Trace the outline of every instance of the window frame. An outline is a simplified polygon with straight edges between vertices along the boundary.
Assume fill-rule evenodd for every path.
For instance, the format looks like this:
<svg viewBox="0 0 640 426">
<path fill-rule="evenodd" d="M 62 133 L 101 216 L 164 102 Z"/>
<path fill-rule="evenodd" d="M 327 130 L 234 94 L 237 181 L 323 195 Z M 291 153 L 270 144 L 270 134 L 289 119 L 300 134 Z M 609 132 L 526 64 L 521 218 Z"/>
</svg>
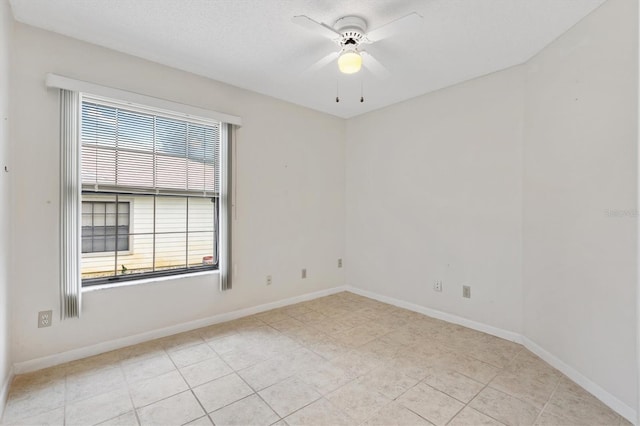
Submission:
<svg viewBox="0 0 640 426">
<path fill-rule="evenodd" d="M 223 195 L 222 185 L 219 193 L 198 197 L 199 191 L 193 190 L 178 194 L 170 193 L 141 193 L 140 196 L 154 196 L 173 195 L 211 199 L 215 200 L 213 225 L 215 262 L 211 264 L 206 264 L 182 268 L 153 271 L 129 275 L 116 275 L 107 277 L 89 278 L 80 278 L 80 287 L 84 289 L 98 286 L 103 287 L 117 286 L 122 283 L 133 284 L 137 281 L 145 282 L 159 278 L 175 276 L 187 276 L 205 272 L 220 273 L 222 256 L 230 256 L 230 253 L 222 254 L 223 243 L 221 238 L 223 234 L 230 235 L 230 229 L 223 233 L 222 226 L 229 226 L 228 221 L 223 225 L 222 215 L 228 216 L 231 212 L 223 211 L 225 203 L 227 210 L 231 208 L 230 204 L 222 200 L 223 196 L 229 198 L 229 194 Z M 209 118 L 198 117 L 182 113 L 100 96 L 79 92 L 79 122 L 78 127 L 80 158 L 82 154 L 82 107 L 85 101 L 145 114 L 149 114 L 200 125 L 217 125 L 220 136 L 218 150 L 221 152 L 230 150 L 231 136 L 227 128 L 228 124 Z M 104 191 L 97 191 L 92 194 L 86 195 L 87 189 L 80 189 L 80 209 L 83 201 L 92 201 L 104 194 L 118 195 L 119 201 L 127 201 L 131 203 L 130 207 L 129 234 L 135 234 L 134 213 L 134 198 L 139 194 L 124 191 L 118 192 L 111 188 Z M 231 165 L 220 157 L 218 164 L 217 179 L 225 179 L 221 176 L 229 173 L 227 169 Z M 117 251 L 118 255 L 128 256 L 134 254 L 135 248 L 135 235 L 129 235 L 129 251 Z M 79 256 L 91 258 L 102 256 L 110 252 L 82 253 L 80 248 Z M 226 250 L 230 251 L 230 244 L 226 244 Z M 78 172 L 81 173 L 82 168 L 80 164 Z"/>
</svg>

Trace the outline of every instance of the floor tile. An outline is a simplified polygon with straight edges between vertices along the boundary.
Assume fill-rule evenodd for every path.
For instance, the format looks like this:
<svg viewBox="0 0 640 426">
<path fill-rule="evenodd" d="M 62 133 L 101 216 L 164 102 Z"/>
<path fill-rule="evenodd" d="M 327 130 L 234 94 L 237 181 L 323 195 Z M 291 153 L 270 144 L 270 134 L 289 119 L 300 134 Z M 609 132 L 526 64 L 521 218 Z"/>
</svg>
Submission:
<svg viewBox="0 0 640 426">
<path fill-rule="evenodd" d="M 537 417 L 539 410 L 532 406 L 514 397 L 488 387 L 473 399 L 469 405 L 470 407 L 507 425 L 531 425 Z"/>
<path fill-rule="evenodd" d="M 352 349 L 345 345 L 338 342 L 330 336 L 327 336 L 312 342 L 307 343 L 305 346 L 309 349 L 321 356 L 327 360 L 331 360 L 347 355 L 350 351 Z"/>
<path fill-rule="evenodd" d="M 472 358 L 454 355 L 446 358 L 446 360 L 438 364 L 438 367 L 456 371 L 481 383 L 486 384 L 490 382 L 498 373 L 500 369 L 494 366 Z"/>
<path fill-rule="evenodd" d="M 183 349 L 192 346 L 204 343 L 204 341 L 200 334 L 197 330 L 177 334 L 160 339 L 159 340 L 162 347 L 169 352 Z"/>
<path fill-rule="evenodd" d="M 230 323 L 222 323 L 216 324 L 196 330 L 201 337 L 208 343 L 221 338 L 236 334 L 236 329 L 229 324 Z"/>
<path fill-rule="evenodd" d="M 207 412 L 212 412 L 250 395 L 254 392 L 237 374 L 233 373 L 194 388 L 193 391 L 195 395 Z"/>
<path fill-rule="evenodd" d="M 19 389 L 12 387 L 7 404 L 6 404 L 3 418 L 5 422 L 12 422 L 21 419 L 36 416 L 48 412 L 65 405 L 65 384 L 64 379 L 57 378 L 51 381 L 47 381 L 39 382 L 34 380 L 27 382 L 23 379 Z"/>
<path fill-rule="evenodd" d="M 436 368 L 429 369 L 424 381 L 426 383 L 432 387 L 464 403 L 468 403 L 483 389 L 485 385 L 454 371 Z"/>
<path fill-rule="evenodd" d="M 79 401 L 67 405 L 65 412 L 65 425 L 92 425 L 103 422 L 133 410 L 133 407 L 127 390 L 118 390 Z"/>
<path fill-rule="evenodd" d="M 258 391 L 284 380 L 296 374 L 296 371 L 290 368 L 288 361 L 285 357 L 280 356 L 259 363 L 246 369 L 238 371 L 238 373 L 252 388 Z"/>
<path fill-rule="evenodd" d="M 284 419 L 287 424 L 291 426 L 346 426 L 355 424 L 354 420 L 341 410 L 325 399 L 323 398 L 295 412 Z"/>
<path fill-rule="evenodd" d="M 370 372 L 359 379 L 359 382 L 368 388 L 376 391 L 389 398 L 394 399 L 396 398 L 417 384 L 418 380 L 408 376 L 398 370 L 386 366 L 382 366 Z"/>
<path fill-rule="evenodd" d="M 99 426 L 137 426 L 139 425 L 137 417 L 135 411 L 131 411 L 116 417 L 108 420 L 104 422 L 99 424 Z"/>
<path fill-rule="evenodd" d="M 357 375 L 341 367 L 335 365 L 327 361 L 310 368 L 299 373 L 298 377 L 306 383 L 314 387 L 320 394 L 324 395 L 333 391 L 357 378 Z"/>
<path fill-rule="evenodd" d="M 184 378 L 186 380 L 190 387 L 194 387 L 226 375 L 232 372 L 232 369 L 222 360 L 218 357 L 212 358 L 181 368 L 180 371 Z"/>
<path fill-rule="evenodd" d="M 127 380 L 130 384 L 140 380 L 151 378 L 176 369 L 174 364 L 166 353 L 163 352 L 150 358 L 139 360 L 135 362 L 127 363 L 123 364 L 123 369 Z"/>
<path fill-rule="evenodd" d="M 213 426 L 212 422 L 208 416 L 204 416 L 200 418 L 192 421 L 186 424 L 185 426 Z"/>
<path fill-rule="evenodd" d="M 269 324 L 275 329 L 282 332 L 302 327 L 304 326 L 304 323 L 296 319 L 291 317 L 286 317 L 288 318 Z"/>
<path fill-rule="evenodd" d="M 15 377 L 10 387 L 3 424 L 136 425 L 142 423 L 213 425 L 206 411 L 223 423 L 258 423 L 284 426 L 288 424 L 406 424 L 495 425 L 500 424 L 577 425 L 631 425 L 618 414 L 521 345 L 457 325 L 346 292 L 341 293 L 151 341 Z"/>
<path fill-rule="evenodd" d="M 297 314 L 293 314 L 292 316 L 302 322 L 307 324 L 325 320 L 329 318 L 325 315 L 315 311 L 308 311 L 308 312 Z"/>
<path fill-rule="evenodd" d="M 134 383 L 130 387 L 130 393 L 135 407 L 141 407 L 182 392 L 189 388 L 179 372 L 174 370 L 156 377 L 139 381 Z"/>
<path fill-rule="evenodd" d="M 319 399 L 321 396 L 313 387 L 305 383 L 300 379 L 293 377 L 260 391 L 259 394 L 266 403 L 281 417 L 285 417 L 295 411 Z"/>
<path fill-rule="evenodd" d="M 201 417 L 206 414 L 190 390 L 184 392 L 144 407 L 137 409 L 141 426 L 150 425 L 181 425 Z"/>
<path fill-rule="evenodd" d="M 536 426 L 582 426 L 584 423 L 569 420 L 565 418 L 543 411 L 536 420 L 534 424 Z"/>
<path fill-rule="evenodd" d="M 281 381 L 324 361 L 322 357 L 305 348 L 301 348 L 292 352 L 286 353 L 275 357 L 238 372 L 243 379 L 254 389 L 258 391 Z"/>
<path fill-rule="evenodd" d="M 379 358 L 366 353 L 362 353 L 356 350 L 352 350 L 352 351 L 331 361 L 333 365 L 340 367 L 348 371 L 355 376 L 361 376 L 383 365 L 385 363 Z"/>
<path fill-rule="evenodd" d="M 267 324 L 271 325 L 280 321 L 286 320 L 292 318 L 281 310 L 277 309 L 278 310 L 273 310 L 264 312 L 264 313 L 257 314 L 254 316 Z"/>
<path fill-rule="evenodd" d="M 121 359 L 120 364 L 124 367 L 125 365 L 132 364 L 151 358 L 157 357 L 166 353 L 160 342 L 155 340 L 146 342 L 136 345 L 123 348 L 119 350 Z"/>
<path fill-rule="evenodd" d="M 82 373 L 78 373 L 67 376 L 66 385 L 66 399 L 67 403 L 87 398 L 104 393 L 126 387 L 126 381 L 122 370 L 118 364 L 117 366 L 106 369 L 102 369 L 96 373 L 89 370 Z"/>
<path fill-rule="evenodd" d="M 449 396 L 432 388 L 426 384 L 420 383 L 397 399 L 398 402 L 407 408 L 436 425 L 444 425 L 456 415 L 465 405 Z"/>
<path fill-rule="evenodd" d="M 524 401 L 541 410 L 547 402 L 555 389 L 557 384 L 557 379 L 553 378 L 541 379 L 523 372 L 502 371 L 490 382 L 489 386 L 493 388 L 516 397 Z"/>
<path fill-rule="evenodd" d="M 403 426 L 432 426 L 430 422 L 411 411 L 405 407 L 394 401 L 385 406 L 372 417 L 364 423 L 364 426 L 388 426 L 392 425 Z"/>
<path fill-rule="evenodd" d="M 211 358 L 216 357 L 216 353 L 205 343 L 201 343 L 174 351 L 168 353 L 170 357 L 178 368 L 184 367 Z"/>
<path fill-rule="evenodd" d="M 210 416 L 216 426 L 244 426 L 248 425 L 257 426 L 265 426 L 270 425 L 279 420 L 278 415 L 258 396 L 254 394 L 225 407 L 210 414 Z"/>
<path fill-rule="evenodd" d="M 359 422 L 365 421 L 377 413 L 380 409 L 392 400 L 358 381 L 354 381 L 342 387 L 327 395 L 326 399 L 339 408 L 352 418 Z"/>
<path fill-rule="evenodd" d="M 61 407 L 54 410 L 50 411 L 31 417 L 25 418 L 18 420 L 6 423 L 8 425 L 15 426 L 31 426 L 35 425 L 44 426 L 64 426 L 64 407 Z M 4 423 L 0 423 L 1 424 L 6 424 Z"/>
<path fill-rule="evenodd" d="M 255 350 L 251 345 L 248 349 L 238 350 L 223 353 L 219 356 L 234 370 L 237 371 L 242 370 L 279 355 L 279 352 L 267 351 L 269 352 Z"/>
<path fill-rule="evenodd" d="M 608 407 L 586 391 L 567 379 L 563 377 L 545 409 L 545 413 L 551 414 L 563 419 L 569 423 L 580 423 L 584 425 L 603 425 L 616 424 L 619 420 L 619 416 L 615 413 L 611 411 Z"/>
<path fill-rule="evenodd" d="M 462 411 L 455 416 L 447 426 L 471 426 L 469 425 L 478 426 L 503 426 L 503 424 L 492 418 L 473 409 L 469 407 L 465 407 Z"/>
<path fill-rule="evenodd" d="M 371 341 L 380 336 L 380 334 L 367 325 L 361 325 L 341 332 L 332 334 L 332 335 L 338 342 L 353 348 L 361 346 Z"/>
<path fill-rule="evenodd" d="M 80 374 L 84 372 L 90 372 L 95 373 L 104 368 L 108 369 L 110 368 L 117 367 L 124 356 L 122 350 L 112 351 L 78 360 L 67 363 L 64 367 L 68 375 L 73 375 Z"/>
</svg>

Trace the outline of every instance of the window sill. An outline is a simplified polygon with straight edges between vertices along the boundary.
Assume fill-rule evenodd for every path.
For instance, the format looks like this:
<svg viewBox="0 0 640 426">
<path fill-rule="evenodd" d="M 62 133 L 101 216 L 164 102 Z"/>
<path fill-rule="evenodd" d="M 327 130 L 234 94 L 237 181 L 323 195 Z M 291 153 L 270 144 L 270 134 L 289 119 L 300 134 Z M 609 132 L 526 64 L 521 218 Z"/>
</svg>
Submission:
<svg viewBox="0 0 640 426">
<path fill-rule="evenodd" d="M 218 275 L 220 270 L 211 270 L 209 271 L 203 271 L 184 274 L 166 276 L 127 281 L 113 284 L 95 285 L 82 288 L 82 293 L 112 289 L 117 288 L 142 285 L 187 278 L 211 275 Z"/>
</svg>

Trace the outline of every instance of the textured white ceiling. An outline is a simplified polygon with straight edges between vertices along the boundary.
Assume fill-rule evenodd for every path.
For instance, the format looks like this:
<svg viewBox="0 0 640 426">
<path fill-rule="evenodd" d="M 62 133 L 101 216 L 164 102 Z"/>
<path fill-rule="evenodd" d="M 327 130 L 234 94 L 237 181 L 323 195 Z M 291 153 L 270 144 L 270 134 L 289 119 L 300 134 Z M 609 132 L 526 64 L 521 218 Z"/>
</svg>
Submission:
<svg viewBox="0 0 640 426">
<path fill-rule="evenodd" d="M 476 77 L 525 62 L 606 0 L 222 0 L 9 0 L 17 21 L 124 52 L 338 116 L 347 118 Z M 370 30 L 414 11 L 423 16 L 423 23 L 410 31 L 400 32 L 367 48 L 390 70 L 390 77 L 381 81 L 366 70 L 351 76 L 339 74 L 335 62 L 315 72 L 306 72 L 307 67 L 337 48 L 334 43 L 291 22 L 292 16 L 303 14 L 330 25 L 343 15 L 359 15 L 367 21 Z M 359 103 L 361 83 L 364 89 L 365 103 Z M 336 84 L 340 90 L 340 103 L 335 102 Z"/>
</svg>

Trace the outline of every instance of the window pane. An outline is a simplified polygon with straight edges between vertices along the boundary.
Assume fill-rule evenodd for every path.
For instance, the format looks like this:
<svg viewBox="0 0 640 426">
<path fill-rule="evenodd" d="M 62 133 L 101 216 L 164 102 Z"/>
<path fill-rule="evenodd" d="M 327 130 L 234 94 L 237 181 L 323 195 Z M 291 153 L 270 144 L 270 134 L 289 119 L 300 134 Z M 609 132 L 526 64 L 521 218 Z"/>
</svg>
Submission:
<svg viewBox="0 0 640 426">
<path fill-rule="evenodd" d="M 105 251 L 115 251 L 116 245 L 116 239 L 115 235 L 111 235 L 113 236 L 107 236 L 105 239 Z"/>
<path fill-rule="evenodd" d="M 128 226 L 129 224 L 129 215 L 127 214 L 119 214 L 118 217 L 118 226 Z"/>
<path fill-rule="evenodd" d="M 91 227 L 93 222 L 93 217 L 91 213 L 87 214 L 83 213 L 82 216 L 82 222 L 81 227 L 82 225 L 83 229 L 86 227 Z M 83 205 L 84 207 L 84 202 Z"/>
<path fill-rule="evenodd" d="M 187 199 L 183 197 L 156 197 L 156 233 L 177 232 L 186 232 L 187 222 Z"/>
<path fill-rule="evenodd" d="M 93 211 L 94 215 L 104 215 L 106 212 L 106 204 L 108 203 L 102 202 L 93 202 Z"/>
<path fill-rule="evenodd" d="M 109 227 L 113 227 L 116 226 L 116 215 L 114 214 L 107 214 L 105 218 L 105 226 Z M 114 207 L 114 212 L 115 210 L 115 205 Z"/>
<path fill-rule="evenodd" d="M 139 235 L 132 238 L 132 242 L 133 246 L 129 249 L 130 254 L 118 254 L 118 267 L 114 274 L 119 275 L 137 275 L 147 273 L 153 271 L 153 235 Z M 119 244 L 125 244 L 125 237 L 118 237 Z M 126 244 L 129 245 L 129 239 L 126 237 Z"/>
<path fill-rule="evenodd" d="M 156 255 L 155 264 L 156 270 L 167 270 L 186 267 L 186 236 L 185 232 L 180 234 L 162 234 L 156 235 Z"/>
<path fill-rule="evenodd" d="M 118 244 L 117 249 L 119 251 L 127 251 L 129 248 L 129 236 L 127 235 L 120 235 L 119 233 L 117 241 Z"/>
<path fill-rule="evenodd" d="M 82 203 L 82 249 L 87 255 L 82 258 L 82 276 L 123 276 L 140 275 L 157 270 L 168 271 L 209 264 L 216 255 L 215 251 L 217 235 L 215 231 L 217 205 L 208 198 L 198 197 L 203 191 L 216 192 L 220 146 L 221 125 L 191 122 L 187 117 L 183 119 L 158 115 L 132 106 L 103 105 L 85 96 L 82 107 L 82 152 L 81 175 L 85 190 L 97 191 Z M 165 190 L 194 191 L 195 197 L 158 195 Z M 117 201 L 117 196 L 106 191 L 121 191 L 126 201 Z M 131 195 L 141 190 L 147 194 Z"/>
<path fill-rule="evenodd" d="M 203 264 L 215 263 L 216 255 L 214 248 L 214 232 L 198 232 L 196 233 L 189 233 L 189 237 L 188 241 L 189 245 L 189 267 L 204 265 Z"/>
<path fill-rule="evenodd" d="M 114 276 L 115 255 L 114 251 L 109 253 L 103 253 L 99 256 L 87 256 L 82 258 L 82 262 L 81 275 L 82 279 L 94 278 L 109 277 Z"/>
<path fill-rule="evenodd" d="M 89 253 L 93 251 L 92 237 L 85 237 L 84 234 L 84 230 L 83 232 L 82 243 L 82 253 Z"/>
</svg>

